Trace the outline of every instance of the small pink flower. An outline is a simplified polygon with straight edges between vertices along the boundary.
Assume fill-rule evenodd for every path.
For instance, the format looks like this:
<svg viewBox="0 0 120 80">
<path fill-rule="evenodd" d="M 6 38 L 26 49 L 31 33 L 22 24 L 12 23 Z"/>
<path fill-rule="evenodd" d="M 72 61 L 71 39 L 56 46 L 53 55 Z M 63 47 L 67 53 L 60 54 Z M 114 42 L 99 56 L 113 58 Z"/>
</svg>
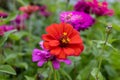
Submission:
<svg viewBox="0 0 120 80">
<path fill-rule="evenodd" d="M 72 62 L 68 59 L 61 60 L 56 58 L 55 56 L 51 55 L 49 51 L 45 50 L 45 48 L 43 46 L 43 41 L 42 41 L 39 43 L 41 47 L 43 50 L 38 49 L 34 49 L 32 55 L 32 61 L 35 62 L 39 62 L 36 64 L 40 67 L 42 67 L 46 62 L 51 61 L 54 68 L 55 69 L 59 69 L 60 67 L 60 63 L 63 62 L 68 65 L 72 64 L 70 63 Z"/>
<path fill-rule="evenodd" d="M 4 35 L 4 31 L 2 27 L 0 27 L 0 36 L 3 36 Z"/>
<path fill-rule="evenodd" d="M 37 11 L 39 8 L 38 6 L 34 5 L 26 5 L 28 6 L 23 6 L 18 9 L 23 12 L 28 14 L 28 15 L 32 14 L 32 13 Z"/>
<path fill-rule="evenodd" d="M 26 28 L 25 24 L 25 20 L 29 17 L 28 16 L 27 14 L 20 14 L 22 15 L 17 15 L 15 19 L 11 21 L 11 22 L 18 31 L 20 30 L 24 30 Z"/>
<path fill-rule="evenodd" d="M 0 17 L 5 18 L 9 15 L 8 14 L 2 11 L 0 11 Z"/>
</svg>

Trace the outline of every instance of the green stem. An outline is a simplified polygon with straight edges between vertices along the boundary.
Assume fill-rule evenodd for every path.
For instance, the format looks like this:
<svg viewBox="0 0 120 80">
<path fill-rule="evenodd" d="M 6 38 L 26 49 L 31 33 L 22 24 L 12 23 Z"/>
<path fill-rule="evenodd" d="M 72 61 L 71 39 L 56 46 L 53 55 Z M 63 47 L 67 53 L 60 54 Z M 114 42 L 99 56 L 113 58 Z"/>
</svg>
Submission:
<svg viewBox="0 0 120 80">
<path fill-rule="evenodd" d="M 29 22 L 28 32 L 29 34 L 29 46 L 31 49 L 32 44 L 31 46 L 32 41 L 31 43 L 32 33 L 32 29 L 33 23 L 32 18 L 35 16 L 31 15 Z"/>
<path fill-rule="evenodd" d="M 70 0 L 67 0 L 66 5 L 66 9 L 67 11 L 68 7 Z"/>
<path fill-rule="evenodd" d="M 48 80 L 51 80 L 51 76 L 53 72 L 53 67 L 51 62 L 48 62 L 48 64 L 50 68 L 49 77 L 48 75 Z"/>
<path fill-rule="evenodd" d="M 103 58 L 102 56 L 105 50 L 105 47 L 107 43 L 109 35 L 109 34 L 108 32 L 105 39 L 105 43 L 103 45 L 102 50 L 100 56 L 99 62 L 98 69 L 96 76 L 96 79 L 98 80 L 98 74 L 100 70 L 102 64 Z"/>
<path fill-rule="evenodd" d="M 55 68 L 54 71 L 54 80 L 57 80 Z"/>
</svg>

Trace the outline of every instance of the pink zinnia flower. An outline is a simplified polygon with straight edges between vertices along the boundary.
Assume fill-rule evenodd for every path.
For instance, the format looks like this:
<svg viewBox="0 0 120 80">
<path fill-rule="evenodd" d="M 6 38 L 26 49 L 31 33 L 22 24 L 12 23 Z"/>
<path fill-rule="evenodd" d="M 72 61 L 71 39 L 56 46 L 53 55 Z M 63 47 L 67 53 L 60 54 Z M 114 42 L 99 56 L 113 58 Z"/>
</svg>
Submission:
<svg viewBox="0 0 120 80">
<path fill-rule="evenodd" d="M 71 61 L 69 59 L 61 60 L 57 59 L 55 56 L 51 55 L 49 51 L 45 50 L 43 46 L 43 42 L 40 42 L 40 45 L 43 50 L 38 49 L 34 49 L 32 55 L 32 61 L 34 62 L 38 62 L 38 64 L 37 64 L 39 67 L 44 66 L 42 65 L 49 61 L 51 61 L 54 68 L 55 69 L 59 69 L 60 67 L 60 62 L 63 62 L 69 65 L 71 64 Z"/>
<path fill-rule="evenodd" d="M 25 21 L 28 17 L 28 15 L 26 14 L 20 14 L 22 15 L 17 15 L 15 19 L 11 21 L 14 26 L 17 30 L 24 30 L 26 28 L 25 25 Z"/>
<path fill-rule="evenodd" d="M 9 15 L 8 14 L 2 11 L 0 11 L 0 17 L 5 18 Z"/>
<path fill-rule="evenodd" d="M 28 14 L 28 15 L 32 14 L 32 13 L 37 11 L 39 8 L 38 6 L 34 5 L 26 5 L 28 6 L 23 6 L 18 9 L 23 12 Z"/>
</svg>

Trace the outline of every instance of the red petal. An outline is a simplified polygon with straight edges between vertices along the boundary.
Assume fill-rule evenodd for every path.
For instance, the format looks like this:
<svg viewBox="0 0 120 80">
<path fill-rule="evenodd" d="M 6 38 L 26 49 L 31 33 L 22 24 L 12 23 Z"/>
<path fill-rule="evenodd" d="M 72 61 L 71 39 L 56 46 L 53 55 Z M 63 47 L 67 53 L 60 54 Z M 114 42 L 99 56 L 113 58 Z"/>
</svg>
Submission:
<svg viewBox="0 0 120 80">
<path fill-rule="evenodd" d="M 49 34 L 54 36 L 55 38 L 57 34 L 58 36 L 57 30 L 54 28 L 59 26 L 57 25 L 59 24 L 53 24 L 49 26 L 46 28 L 46 30 L 48 33 Z"/>
<path fill-rule="evenodd" d="M 43 40 L 48 41 L 56 39 L 55 38 L 48 34 L 43 34 L 42 37 Z"/>
<path fill-rule="evenodd" d="M 67 57 L 64 51 L 62 49 L 60 53 L 57 57 L 57 58 L 62 59 L 66 59 Z"/>
<path fill-rule="evenodd" d="M 70 56 L 74 54 L 75 53 L 73 49 L 71 48 L 63 48 L 63 49 L 66 54 L 66 55 Z"/>
<path fill-rule="evenodd" d="M 67 32 L 68 34 L 68 36 L 72 34 L 73 30 L 73 29 L 72 25 L 68 24 L 66 24 L 64 28 L 64 32 Z"/>
<path fill-rule="evenodd" d="M 49 42 L 45 42 L 47 41 L 43 42 L 43 44 L 44 48 L 49 50 L 50 49 Z"/>
<path fill-rule="evenodd" d="M 77 56 L 79 56 L 81 52 L 80 48 L 76 48 L 75 50 L 74 48 L 75 52 L 74 55 Z"/>
<path fill-rule="evenodd" d="M 55 40 L 51 40 L 50 42 L 49 40 L 49 45 L 52 47 L 58 46 L 60 44 L 59 41 Z"/>
<path fill-rule="evenodd" d="M 56 56 L 60 54 L 61 50 L 61 48 L 59 47 L 57 47 L 53 49 L 49 52 L 53 55 L 57 55 Z"/>
<path fill-rule="evenodd" d="M 81 52 L 82 52 L 84 48 L 83 44 L 77 44 L 73 45 L 69 45 L 69 47 L 73 49 L 75 51 L 74 54 L 75 56 L 79 56 Z"/>
<path fill-rule="evenodd" d="M 79 32 L 77 30 L 73 29 L 71 33 L 68 37 L 71 38 L 76 35 L 79 35 Z"/>
<path fill-rule="evenodd" d="M 76 35 L 71 38 L 69 43 L 72 44 L 81 44 L 82 42 L 82 40 L 79 35 Z"/>
</svg>

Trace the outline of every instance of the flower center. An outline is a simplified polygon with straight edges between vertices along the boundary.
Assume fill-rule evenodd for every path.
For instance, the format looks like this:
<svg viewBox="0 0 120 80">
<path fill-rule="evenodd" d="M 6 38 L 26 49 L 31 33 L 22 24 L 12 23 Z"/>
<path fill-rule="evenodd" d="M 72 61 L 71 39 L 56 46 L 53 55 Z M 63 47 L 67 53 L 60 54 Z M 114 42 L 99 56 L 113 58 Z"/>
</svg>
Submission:
<svg viewBox="0 0 120 80">
<path fill-rule="evenodd" d="M 60 39 L 60 46 L 62 47 L 66 47 L 70 40 L 67 36 L 67 33 L 65 32 L 64 31 Z"/>
<path fill-rule="evenodd" d="M 66 20 L 68 20 L 72 17 L 72 13 L 69 13 L 66 18 Z"/>
<path fill-rule="evenodd" d="M 98 6 L 100 6 L 100 7 L 104 5 L 100 2 L 98 2 Z"/>
</svg>

